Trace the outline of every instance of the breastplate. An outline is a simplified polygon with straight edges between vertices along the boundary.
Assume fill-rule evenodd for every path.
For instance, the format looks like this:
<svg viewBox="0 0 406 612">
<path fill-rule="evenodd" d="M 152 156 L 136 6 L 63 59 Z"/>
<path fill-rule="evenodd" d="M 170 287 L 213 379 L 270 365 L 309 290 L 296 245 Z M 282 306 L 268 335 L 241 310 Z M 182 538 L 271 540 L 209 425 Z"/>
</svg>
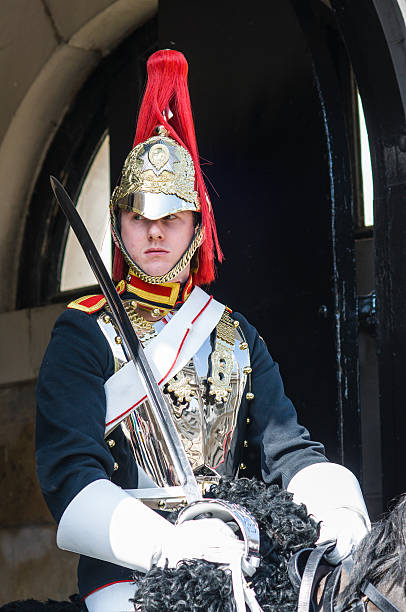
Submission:
<svg viewBox="0 0 406 612">
<path fill-rule="evenodd" d="M 224 462 L 229 451 L 250 366 L 249 351 L 241 330 L 225 310 L 213 333 L 205 339 L 200 348 L 185 367 L 176 374 L 163 388 L 163 394 L 197 480 L 208 484 L 218 481 L 219 477 L 217 470 Z M 137 465 L 160 487 L 177 485 L 159 432 L 151 416 L 148 399 L 122 420 L 120 424 Z M 98 316 L 99 325 L 113 353 L 116 371 L 126 363 L 122 347 L 115 342 L 117 332 L 105 312 Z M 130 303 L 124 302 L 134 327 L 144 345 L 159 333 L 165 323 L 143 324 L 139 317 L 131 316 Z"/>
</svg>

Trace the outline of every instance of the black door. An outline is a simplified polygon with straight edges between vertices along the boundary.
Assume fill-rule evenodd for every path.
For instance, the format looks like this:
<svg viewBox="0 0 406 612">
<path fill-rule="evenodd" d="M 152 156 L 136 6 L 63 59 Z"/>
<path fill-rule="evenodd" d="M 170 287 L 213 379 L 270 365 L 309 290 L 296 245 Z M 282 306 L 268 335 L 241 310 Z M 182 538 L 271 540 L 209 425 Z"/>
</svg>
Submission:
<svg viewBox="0 0 406 612">
<path fill-rule="evenodd" d="M 198 3 L 187 0 L 161 0 L 158 19 L 160 48 L 177 48 L 186 54 L 190 69 L 190 87 L 200 153 L 209 163 L 202 167 L 213 186 L 211 193 L 225 261 L 218 274 L 214 295 L 233 309 L 243 312 L 264 337 L 273 356 L 280 364 L 287 392 L 295 403 L 301 422 L 309 428 L 313 437 L 325 442 L 329 459 L 344 463 L 359 476 L 361 467 L 358 386 L 357 333 L 352 217 L 352 195 L 349 146 L 347 141 L 350 68 L 329 9 L 320 2 L 312 3 L 280 1 L 247 3 L 240 0 Z"/>
</svg>

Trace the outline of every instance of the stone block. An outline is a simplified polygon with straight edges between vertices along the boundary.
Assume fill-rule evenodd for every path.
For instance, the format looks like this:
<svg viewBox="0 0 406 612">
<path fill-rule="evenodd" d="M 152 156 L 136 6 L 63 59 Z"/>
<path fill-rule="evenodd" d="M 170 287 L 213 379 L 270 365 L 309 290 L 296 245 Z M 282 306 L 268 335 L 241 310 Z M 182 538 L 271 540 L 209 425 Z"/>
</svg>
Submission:
<svg viewBox="0 0 406 612">
<path fill-rule="evenodd" d="M 117 1 L 86 24 L 72 36 L 69 42 L 70 45 L 84 49 L 98 51 L 105 55 L 112 51 L 117 44 L 117 41 L 125 38 L 131 34 L 134 30 L 142 25 L 156 13 L 158 8 L 158 0 L 117 0 Z"/>
<path fill-rule="evenodd" d="M 0 141 L 4 135 L 14 113 L 35 78 L 58 44 L 58 40 L 51 21 L 45 11 L 43 2 L 39 0 L 1 0 L 1 12 L 2 16 L 0 28 L 1 46 L 0 79 L 2 86 L 2 102 L 0 120 Z"/>
<path fill-rule="evenodd" d="M 115 4 L 116 0 L 85 0 L 69 0 L 69 3 L 64 0 L 47 0 L 47 5 L 51 14 L 56 27 L 58 31 L 66 42 L 73 34 L 106 8 L 111 5 Z"/>
<path fill-rule="evenodd" d="M 0 564 L 1 570 L 0 593 L 0 606 L 11 601 L 31 598 L 41 600 L 46 600 L 50 598 L 57 600 L 67 600 L 69 596 L 77 591 L 76 571 L 77 561 L 77 555 L 60 550 L 55 546 L 56 526 L 33 525 L 19 528 L 0 529 Z"/>
<path fill-rule="evenodd" d="M 0 488 L 2 492 L 0 507 L 0 528 L 17 527 L 39 523 L 54 523 L 43 498 L 36 475 L 35 454 L 35 382 L 0 388 L 0 411 L 2 415 L 2 426 L 0 430 Z"/>
<path fill-rule="evenodd" d="M 0 336 L 2 340 L 2 350 L 0 354 L 0 384 L 14 383 L 23 380 L 29 380 L 33 378 L 32 368 L 30 361 L 30 338 L 29 336 L 30 324 L 29 310 L 22 310 L 7 313 L 3 313 L 0 317 Z"/>
<path fill-rule="evenodd" d="M 0 354 L 0 385 L 5 385 L 32 380 L 37 377 L 44 353 L 50 338 L 51 331 L 56 319 L 63 311 L 65 307 L 62 303 L 39 308 L 27 309 L 0 314 L 0 337 L 2 341 L 2 350 Z"/>
<path fill-rule="evenodd" d="M 49 342 L 52 330 L 55 322 L 59 315 L 66 309 L 65 304 L 55 304 L 49 306 L 30 309 L 30 359 L 32 372 L 35 378 L 37 378 L 44 353 Z"/>
</svg>

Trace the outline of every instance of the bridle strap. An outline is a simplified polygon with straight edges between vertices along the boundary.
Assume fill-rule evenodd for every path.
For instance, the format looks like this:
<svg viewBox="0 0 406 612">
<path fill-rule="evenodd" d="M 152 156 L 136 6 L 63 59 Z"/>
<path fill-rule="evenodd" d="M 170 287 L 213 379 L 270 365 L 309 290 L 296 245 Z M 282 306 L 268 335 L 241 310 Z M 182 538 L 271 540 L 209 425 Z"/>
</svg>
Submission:
<svg viewBox="0 0 406 612">
<path fill-rule="evenodd" d="M 398 608 L 391 603 L 380 591 L 369 582 L 364 582 L 360 589 L 362 593 L 368 597 L 368 600 L 381 610 L 383 612 L 401 612 Z"/>
<path fill-rule="evenodd" d="M 323 557 L 331 551 L 335 545 L 335 541 L 330 541 L 326 543 L 318 546 L 310 552 L 302 576 L 299 593 L 297 612 L 307 612 L 311 609 L 314 590 L 319 583 L 320 579 L 327 576 L 323 597 L 323 605 L 322 612 L 336 612 L 343 609 L 335 606 L 335 597 L 339 586 L 343 564 L 347 566 L 348 573 L 350 573 L 353 565 L 353 559 L 350 557 L 346 559 L 336 567 L 334 567 L 323 561 Z M 383 612 L 402 612 L 398 608 L 391 603 L 380 591 L 369 582 L 365 581 L 360 588 L 361 593 L 372 603 Z M 366 603 L 364 599 L 360 599 L 352 602 L 349 608 L 345 609 L 353 612 L 366 610 Z"/>
<path fill-rule="evenodd" d="M 322 612 L 335 612 L 335 601 L 337 592 L 339 588 L 342 570 L 342 564 L 335 567 L 331 574 L 327 577 L 323 595 L 323 605 Z"/>
<path fill-rule="evenodd" d="M 314 590 L 320 579 L 333 571 L 332 566 L 325 565 L 321 565 L 321 562 L 325 554 L 331 551 L 335 547 L 336 541 L 330 541 L 318 546 L 312 550 L 309 556 L 303 573 L 299 592 L 297 612 L 309 612 L 310 607 Z"/>
</svg>

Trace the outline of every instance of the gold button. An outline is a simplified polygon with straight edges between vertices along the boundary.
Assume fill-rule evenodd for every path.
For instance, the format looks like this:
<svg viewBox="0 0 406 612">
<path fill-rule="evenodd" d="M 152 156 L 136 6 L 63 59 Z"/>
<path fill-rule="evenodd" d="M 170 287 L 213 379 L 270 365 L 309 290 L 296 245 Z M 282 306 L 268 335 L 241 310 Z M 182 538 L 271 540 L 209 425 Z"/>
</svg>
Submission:
<svg viewBox="0 0 406 612">
<path fill-rule="evenodd" d="M 244 440 L 243 445 L 246 449 L 248 446 L 248 441 L 246 440 Z"/>
<path fill-rule="evenodd" d="M 119 466 L 117 462 L 114 462 L 113 469 L 115 471 L 117 471 L 119 468 Z"/>
<path fill-rule="evenodd" d="M 160 500 L 158 503 L 158 507 L 161 509 L 165 509 L 166 507 L 166 502 L 164 500 Z"/>
<path fill-rule="evenodd" d="M 240 469 L 243 470 L 247 469 L 246 468 L 246 465 L 243 463 L 240 464 Z"/>
<path fill-rule="evenodd" d="M 111 320 L 110 316 L 106 314 L 106 315 L 103 316 L 103 321 L 105 324 L 109 324 Z"/>
<path fill-rule="evenodd" d="M 255 396 L 252 392 L 247 392 L 246 395 L 246 399 L 249 401 L 253 400 Z"/>
<path fill-rule="evenodd" d="M 250 417 L 247 417 L 246 419 L 246 423 L 249 424 L 250 424 Z"/>
<path fill-rule="evenodd" d="M 243 372 L 244 374 L 248 374 L 252 373 L 252 368 L 248 366 L 247 366 L 243 368 Z"/>
<path fill-rule="evenodd" d="M 133 299 L 130 303 L 131 307 L 134 309 L 136 309 L 138 305 L 136 301 L 134 300 Z"/>
<path fill-rule="evenodd" d="M 246 342 L 242 342 L 241 344 L 240 342 L 239 348 L 242 350 L 246 350 L 248 348 L 248 344 Z"/>
<path fill-rule="evenodd" d="M 122 340 L 120 336 L 116 336 L 115 339 L 116 344 L 122 344 Z"/>
<path fill-rule="evenodd" d="M 240 324 L 238 320 L 234 320 L 233 323 L 234 327 L 237 328 L 238 328 Z"/>
<path fill-rule="evenodd" d="M 107 443 L 110 448 L 113 448 L 115 445 L 115 441 L 113 439 L 109 439 L 108 438 Z"/>
<path fill-rule="evenodd" d="M 151 313 L 154 318 L 156 318 L 160 316 L 161 314 L 161 310 L 160 312 L 159 308 L 154 308 Z"/>
</svg>

